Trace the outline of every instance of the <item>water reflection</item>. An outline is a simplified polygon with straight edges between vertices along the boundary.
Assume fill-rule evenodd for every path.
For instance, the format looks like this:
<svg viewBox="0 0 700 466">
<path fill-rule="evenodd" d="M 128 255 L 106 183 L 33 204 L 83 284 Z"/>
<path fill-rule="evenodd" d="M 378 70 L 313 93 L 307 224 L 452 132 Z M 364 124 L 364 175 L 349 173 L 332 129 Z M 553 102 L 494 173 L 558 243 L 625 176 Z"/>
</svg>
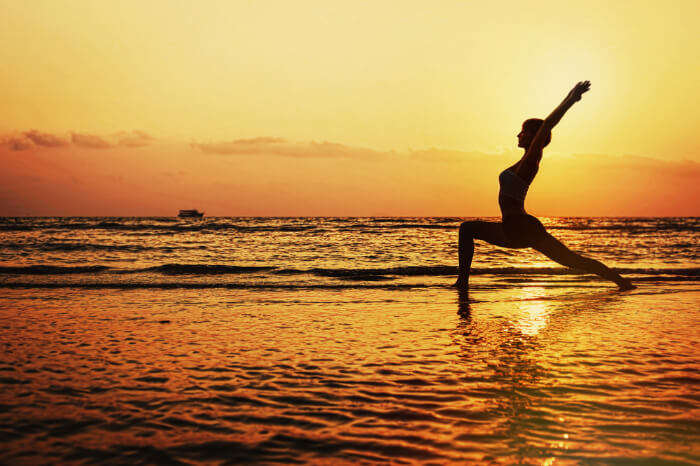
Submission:
<svg viewBox="0 0 700 466">
<path fill-rule="evenodd" d="M 458 296 L 457 300 L 458 304 L 458 316 L 465 318 L 469 318 L 471 310 L 470 307 L 469 294 L 468 290 L 458 289 Z"/>
<path fill-rule="evenodd" d="M 464 464 L 610 463 L 614 462 L 684 464 L 697 460 L 693 413 L 698 409 L 692 386 L 697 378 L 697 294 L 624 294 L 568 285 L 561 279 L 547 286 L 475 288 L 474 301 L 443 288 L 404 290 L 167 290 L 156 293 L 150 290 L 58 290 L 38 295 L 34 290 L 12 290 L 0 300 L 5 356 L 0 371 L 0 422 L 7 429 L 0 463 L 101 462 L 124 457 L 137 462 L 258 462 Z"/>
<path fill-rule="evenodd" d="M 533 336 L 538 334 L 547 324 L 551 311 L 551 307 L 548 301 L 536 298 L 545 292 L 544 288 L 538 287 L 531 288 L 523 288 L 521 296 L 522 301 L 519 304 L 519 318 L 514 321 L 514 325 L 525 335 Z"/>
<path fill-rule="evenodd" d="M 558 344 L 564 335 L 566 340 L 570 340 L 570 324 L 576 324 L 583 312 L 587 316 L 614 310 L 616 302 L 620 300 L 619 294 L 606 293 L 554 300 L 545 298 L 548 290 L 538 287 L 530 287 L 522 290 L 510 301 L 498 303 L 471 301 L 463 293 L 457 297 L 457 312 L 459 316 L 452 337 L 466 373 L 473 377 L 482 377 L 483 396 L 490 397 L 489 419 L 498 420 L 492 424 L 495 454 L 519 462 L 538 457 L 550 459 L 565 456 L 567 451 L 583 439 L 576 437 L 566 419 L 559 410 L 557 390 L 564 390 L 563 398 L 569 401 L 583 397 L 560 387 L 563 381 L 580 377 L 579 369 L 574 369 L 576 361 L 567 361 Z M 462 435 L 467 437 L 475 433 L 470 425 Z M 572 367 L 570 375 L 565 372 L 570 363 Z"/>
</svg>

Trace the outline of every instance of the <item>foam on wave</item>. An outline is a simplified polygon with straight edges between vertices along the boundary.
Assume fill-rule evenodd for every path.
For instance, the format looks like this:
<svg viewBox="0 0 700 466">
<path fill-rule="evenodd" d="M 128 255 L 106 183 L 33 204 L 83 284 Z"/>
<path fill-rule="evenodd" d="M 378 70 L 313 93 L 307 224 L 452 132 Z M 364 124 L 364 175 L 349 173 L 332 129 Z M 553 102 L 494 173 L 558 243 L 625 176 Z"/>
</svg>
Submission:
<svg viewBox="0 0 700 466">
<path fill-rule="evenodd" d="M 268 266 L 245 266 L 214 264 L 167 264 L 135 269 L 119 269 L 101 265 L 79 266 L 60 266 L 45 264 L 26 266 L 0 266 L 0 274 L 46 275 L 77 274 L 88 274 L 108 271 L 121 274 L 138 273 L 155 273 L 167 275 L 212 275 L 257 273 L 268 272 L 279 275 L 298 275 L 303 274 L 334 278 L 384 276 L 441 276 L 456 275 L 458 267 L 445 265 L 429 266 L 412 266 L 381 268 L 359 268 L 355 269 L 341 268 L 334 269 L 330 268 L 291 269 Z M 476 267 L 471 270 L 472 275 L 580 275 L 588 273 L 582 271 L 560 267 Z M 656 276 L 673 276 L 700 277 L 700 268 L 617 268 L 619 272 L 625 274 Z"/>
</svg>

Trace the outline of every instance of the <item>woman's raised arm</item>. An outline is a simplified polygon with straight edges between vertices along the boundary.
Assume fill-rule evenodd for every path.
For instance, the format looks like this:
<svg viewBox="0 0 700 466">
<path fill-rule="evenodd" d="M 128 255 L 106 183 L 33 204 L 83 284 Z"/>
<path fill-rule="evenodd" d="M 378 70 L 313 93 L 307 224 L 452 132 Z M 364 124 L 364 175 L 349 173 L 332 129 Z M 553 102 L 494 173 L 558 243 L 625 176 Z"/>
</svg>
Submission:
<svg viewBox="0 0 700 466">
<path fill-rule="evenodd" d="M 546 126 L 547 124 L 550 130 L 559 122 L 567 110 L 575 103 L 580 100 L 583 93 L 587 92 L 590 88 L 590 81 L 584 81 L 576 84 L 559 106 L 544 120 Z"/>
<path fill-rule="evenodd" d="M 581 99 L 582 94 L 586 92 L 590 89 L 590 81 L 578 82 L 556 109 L 546 118 L 533 139 L 525 154 L 521 160 L 521 164 L 536 166 L 538 165 L 542 155 L 542 150 L 552 129 L 561 119 L 571 106 Z"/>
</svg>

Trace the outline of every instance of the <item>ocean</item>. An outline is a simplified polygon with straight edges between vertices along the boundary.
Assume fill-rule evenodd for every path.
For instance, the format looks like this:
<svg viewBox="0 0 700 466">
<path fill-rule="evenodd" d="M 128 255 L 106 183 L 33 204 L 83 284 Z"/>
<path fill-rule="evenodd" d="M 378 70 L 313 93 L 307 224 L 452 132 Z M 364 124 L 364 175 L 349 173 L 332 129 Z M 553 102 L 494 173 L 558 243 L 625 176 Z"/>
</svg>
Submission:
<svg viewBox="0 0 700 466">
<path fill-rule="evenodd" d="M 639 288 L 625 293 L 597 277 L 561 267 L 535 251 L 502 249 L 476 240 L 469 299 L 451 287 L 456 278 L 458 225 L 468 218 L 209 218 L 194 220 L 167 218 L 0 218 L 0 463 L 274 463 L 381 464 L 441 464 L 453 462 L 480 464 L 700 464 L 698 410 L 700 403 L 697 329 L 700 317 L 700 218 L 540 218 L 547 230 L 571 248 L 620 271 Z"/>
</svg>

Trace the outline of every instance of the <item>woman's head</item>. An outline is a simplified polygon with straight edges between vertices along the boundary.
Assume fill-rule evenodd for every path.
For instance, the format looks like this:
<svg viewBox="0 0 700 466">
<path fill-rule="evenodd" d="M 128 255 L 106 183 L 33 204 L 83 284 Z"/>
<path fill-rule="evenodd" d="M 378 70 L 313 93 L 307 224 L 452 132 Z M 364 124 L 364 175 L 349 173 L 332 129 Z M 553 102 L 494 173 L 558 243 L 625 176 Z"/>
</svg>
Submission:
<svg viewBox="0 0 700 466">
<path fill-rule="evenodd" d="M 521 132 L 518 135 L 518 147 L 521 147 L 525 149 L 528 149 L 532 141 L 540 128 L 544 122 L 542 119 L 534 118 L 526 120 L 523 124 Z M 544 147 L 549 144 L 551 137 L 551 132 L 546 136 Z"/>
</svg>

